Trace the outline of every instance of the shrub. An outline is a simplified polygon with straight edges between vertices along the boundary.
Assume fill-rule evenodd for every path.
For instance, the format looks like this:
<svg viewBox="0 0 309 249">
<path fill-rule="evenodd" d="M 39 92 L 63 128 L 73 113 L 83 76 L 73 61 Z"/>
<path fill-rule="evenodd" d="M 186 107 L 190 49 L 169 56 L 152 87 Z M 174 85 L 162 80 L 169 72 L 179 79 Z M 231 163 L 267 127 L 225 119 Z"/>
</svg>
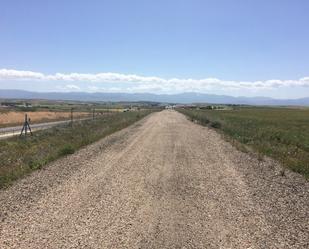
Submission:
<svg viewBox="0 0 309 249">
<path fill-rule="evenodd" d="M 68 155 L 68 154 L 72 154 L 76 151 L 75 150 L 71 144 L 67 144 L 65 145 L 60 149 L 58 153 L 60 157 L 61 156 Z"/>
<path fill-rule="evenodd" d="M 30 161 L 28 165 L 30 169 L 35 170 L 33 169 L 38 169 L 42 168 L 43 165 L 46 164 L 46 163 L 42 161 Z"/>
<path fill-rule="evenodd" d="M 217 121 L 213 121 L 215 122 L 211 122 L 210 126 L 214 128 L 219 129 L 221 128 L 221 123 Z"/>
<path fill-rule="evenodd" d="M 207 124 L 211 122 L 206 118 L 202 118 L 201 120 L 202 124 L 206 125 Z"/>
</svg>

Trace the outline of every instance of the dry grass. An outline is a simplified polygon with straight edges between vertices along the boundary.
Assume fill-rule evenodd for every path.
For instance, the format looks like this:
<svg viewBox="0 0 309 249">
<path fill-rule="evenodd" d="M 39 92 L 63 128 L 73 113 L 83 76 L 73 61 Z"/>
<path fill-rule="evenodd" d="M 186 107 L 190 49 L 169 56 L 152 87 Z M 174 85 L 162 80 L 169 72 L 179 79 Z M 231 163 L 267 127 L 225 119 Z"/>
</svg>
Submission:
<svg viewBox="0 0 309 249">
<path fill-rule="evenodd" d="M 62 120 L 71 118 L 70 117 L 70 112 L 64 112 L 42 111 L 38 111 L 32 112 L 34 111 L 30 112 L 27 112 L 28 116 L 31 120 L 31 123 L 37 123 L 44 122 Z M 8 111 L 10 112 L 6 112 L 0 113 L 0 127 L 4 127 L 22 124 L 24 120 L 24 116 L 26 112 L 12 111 Z M 85 117 L 91 115 L 90 113 L 84 112 L 74 112 L 74 117 Z"/>
</svg>

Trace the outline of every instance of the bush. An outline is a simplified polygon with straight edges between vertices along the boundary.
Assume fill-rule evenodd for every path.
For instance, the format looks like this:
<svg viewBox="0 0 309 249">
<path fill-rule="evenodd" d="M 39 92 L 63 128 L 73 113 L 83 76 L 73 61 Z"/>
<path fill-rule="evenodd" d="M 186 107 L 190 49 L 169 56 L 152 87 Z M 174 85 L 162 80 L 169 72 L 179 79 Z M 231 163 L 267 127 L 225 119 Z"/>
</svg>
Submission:
<svg viewBox="0 0 309 249">
<path fill-rule="evenodd" d="M 30 169 L 35 170 L 33 169 L 38 169 L 42 168 L 43 165 L 46 164 L 46 163 L 42 161 L 30 161 L 28 165 Z"/>
<path fill-rule="evenodd" d="M 214 128 L 219 129 L 221 128 L 221 123 L 217 121 L 213 121 L 215 122 L 211 122 L 210 126 Z"/>
<path fill-rule="evenodd" d="M 72 154 L 76 151 L 75 150 L 71 144 L 68 144 L 64 146 L 59 150 L 59 153 L 58 151 L 59 156 L 63 156 L 65 155 Z"/>
<path fill-rule="evenodd" d="M 202 118 L 201 120 L 202 124 L 206 125 L 209 124 L 210 121 L 206 118 Z"/>
</svg>

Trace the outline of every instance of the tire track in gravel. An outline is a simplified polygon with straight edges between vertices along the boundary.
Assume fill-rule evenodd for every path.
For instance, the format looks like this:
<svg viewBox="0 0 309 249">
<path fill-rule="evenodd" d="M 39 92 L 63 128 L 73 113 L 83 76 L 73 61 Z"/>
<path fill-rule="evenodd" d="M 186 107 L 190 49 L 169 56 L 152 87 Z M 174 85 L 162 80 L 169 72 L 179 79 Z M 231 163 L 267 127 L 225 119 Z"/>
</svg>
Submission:
<svg viewBox="0 0 309 249">
<path fill-rule="evenodd" d="M 164 111 L 149 116 L 131 126 L 81 150 L 74 154 L 59 160 L 17 182 L 9 188 L 0 191 L 0 248 L 307 248 L 309 239 L 309 190 L 309 183 L 300 176 L 289 171 L 285 177 L 279 177 L 280 165 L 269 159 L 261 162 L 255 156 L 237 151 L 233 146 L 226 142 L 213 130 L 194 124 L 175 111 Z"/>
</svg>

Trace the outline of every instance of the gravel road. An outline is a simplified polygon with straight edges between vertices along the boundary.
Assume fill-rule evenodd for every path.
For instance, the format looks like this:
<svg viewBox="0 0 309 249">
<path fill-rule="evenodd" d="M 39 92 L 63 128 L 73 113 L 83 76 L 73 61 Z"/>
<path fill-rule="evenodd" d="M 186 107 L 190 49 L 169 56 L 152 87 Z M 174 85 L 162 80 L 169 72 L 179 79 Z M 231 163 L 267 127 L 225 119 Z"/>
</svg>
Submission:
<svg viewBox="0 0 309 249">
<path fill-rule="evenodd" d="M 149 116 L 131 126 L 81 150 L 74 154 L 50 164 L 49 166 L 26 177 L 7 189 L 0 191 L 0 248 L 144 248 L 309 248 L 309 182 L 296 174 L 288 171 L 285 176 L 280 175 L 281 167 L 270 159 L 260 160 L 253 155 L 238 151 L 213 130 L 190 122 L 185 116 L 174 111 L 163 111 Z"/>
</svg>

